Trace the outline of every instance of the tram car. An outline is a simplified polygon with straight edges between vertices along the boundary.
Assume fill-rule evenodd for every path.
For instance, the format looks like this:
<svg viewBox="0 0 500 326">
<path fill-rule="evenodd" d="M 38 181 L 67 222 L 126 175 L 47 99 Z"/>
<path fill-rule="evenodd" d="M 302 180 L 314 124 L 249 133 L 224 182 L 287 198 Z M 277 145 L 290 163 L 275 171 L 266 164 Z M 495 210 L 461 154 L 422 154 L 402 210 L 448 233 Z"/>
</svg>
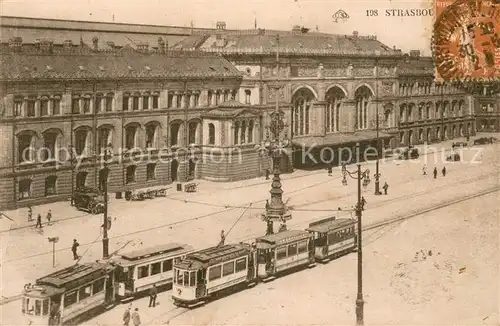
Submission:
<svg viewBox="0 0 500 326">
<path fill-rule="evenodd" d="M 173 301 L 176 306 L 187 307 L 195 307 L 219 296 L 245 287 L 254 285 L 256 282 L 256 276 L 255 251 L 251 245 L 241 243 L 224 245 L 208 248 L 191 254 L 181 261 L 174 265 L 174 282 L 172 294 Z"/>
<path fill-rule="evenodd" d="M 88 264 L 77 264 L 58 271 L 36 280 L 34 285 L 29 284 L 25 285 L 22 300 L 22 313 L 25 320 L 25 325 L 57 325 L 78 323 L 94 314 L 113 304 L 115 296 L 114 275 L 114 269 L 110 264 L 97 262 Z"/>
<path fill-rule="evenodd" d="M 172 286 L 174 264 L 182 259 L 189 253 L 193 251 L 193 247 L 189 245 L 174 243 L 170 243 L 123 253 L 118 257 L 112 259 L 112 263 L 116 266 L 116 278 L 118 286 L 117 299 L 122 302 L 128 301 L 146 294 L 149 289 L 156 285 L 159 291 L 164 290 L 170 290 Z"/>
<path fill-rule="evenodd" d="M 258 268 L 258 278 L 263 281 L 268 281 L 276 277 L 280 274 L 285 273 L 297 268 L 308 266 L 313 267 L 315 263 L 314 256 L 314 245 L 312 236 L 308 231 L 294 230 L 288 230 L 257 238 L 256 241 Z"/>
<path fill-rule="evenodd" d="M 314 243 L 314 256 L 317 262 L 325 263 L 340 256 L 351 252 L 357 249 L 356 223 L 355 219 L 344 218 L 336 219 L 334 216 L 308 224 L 310 225 L 307 231 L 313 235 Z"/>
</svg>

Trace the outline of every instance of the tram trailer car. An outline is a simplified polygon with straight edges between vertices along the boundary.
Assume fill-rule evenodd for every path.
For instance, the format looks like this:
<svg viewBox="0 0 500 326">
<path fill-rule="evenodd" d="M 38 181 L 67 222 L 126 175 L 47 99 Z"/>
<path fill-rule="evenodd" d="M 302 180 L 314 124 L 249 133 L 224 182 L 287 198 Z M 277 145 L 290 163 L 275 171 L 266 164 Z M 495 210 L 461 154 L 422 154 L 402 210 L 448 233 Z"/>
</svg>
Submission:
<svg viewBox="0 0 500 326">
<path fill-rule="evenodd" d="M 281 274 L 291 272 L 302 267 L 311 267 L 315 266 L 313 237 L 309 232 L 300 230 L 288 230 L 257 238 L 256 243 L 258 262 L 258 276 L 260 280 L 267 281 L 277 277 Z"/>
<path fill-rule="evenodd" d="M 174 243 L 170 243 L 128 252 L 122 254 L 117 258 L 113 258 L 113 264 L 117 267 L 116 276 L 118 285 L 117 300 L 125 302 L 144 295 L 155 285 L 158 287 L 158 291 L 169 290 L 172 288 L 173 273 L 173 267 L 176 262 L 183 258 L 189 253 L 193 251 L 193 247 L 189 245 Z"/>
<path fill-rule="evenodd" d="M 174 282 L 172 294 L 173 301 L 176 306 L 187 307 L 191 308 L 204 303 L 217 297 L 237 290 L 255 285 L 257 276 L 256 269 L 256 260 L 255 251 L 252 246 L 248 244 L 241 243 L 239 244 L 229 244 L 209 248 L 190 254 L 184 259 L 174 265 Z"/>
<path fill-rule="evenodd" d="M 34 285 L 29 284 L 25 286 L 22 299 L 22 313 L 25 320 L 25 325 L 61 325 L 78 323 L 103 310 L 114 303 L 115 293 L 114 274 L 115 268 L 108 263 L 98 263 L 78 264 L 63 269 L 36 280 Z"/>
<path fill-rule="evenodd" d="M 332 259 L 351 252 L 357 250 L 356 220 L 347 218 L 336 219 L 335 217 L 331 217 L 318 221 L 309 224 L 307 231 L 313 235 L 314 239 L 314 256 L 316 261 L 325 263 Z"/>
</svg>

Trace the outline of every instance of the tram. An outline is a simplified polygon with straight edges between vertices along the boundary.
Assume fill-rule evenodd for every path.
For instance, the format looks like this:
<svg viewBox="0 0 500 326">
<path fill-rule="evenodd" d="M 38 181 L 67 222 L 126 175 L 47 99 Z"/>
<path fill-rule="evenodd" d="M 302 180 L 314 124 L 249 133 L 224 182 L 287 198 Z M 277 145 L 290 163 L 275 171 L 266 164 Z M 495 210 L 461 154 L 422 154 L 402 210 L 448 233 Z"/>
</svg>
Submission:
<svg viewBox="0 0 500 326">
<path fill-rule="evenodd" d="M 256 281 L 255 251 L 250 244 L 240 244 L 222 245 L 202 250 L 189 255 L 183 260 L 174 265 L 174 282 L 172 294 L 173 301 L 176 306 L 191 307 L 196 306 L 225 293 L 248 286 L 254 285 Z"/>
<path fill-rule="evenodd" d="M 116 276 L 118 285 L 117 300 L 123 302 L 131 300 L 146 293 L 154 285 L 158 286 L 158 290 L 168 290 L 172 287 L 173 273 L 173 265 L 187 254 L 193 251 L 193 247 L 189 245 L 174 243 L 170 243 L 123 253 L 118 257 L 112 259 L 112 263 L 117 267 Z"/>
<path fill-rule="evenodd" d="M 257 256 L 258 264 L 258 278 L 264 281 L 267 281 L 277 277 L 279 273 L 284 273 L 292 269 L 304 266 L 313 267 L 315 263 L 314 258 L 314 249 L 313 238 L 309 232 L 300 230 L 289 230 L 261 237 L 256 239 Z"/>
<path fill-rule="evenodd" d="M 108 264 L 96 262 L 82 265 L 77 264 L 58 271 L 36 280 L 34 285 L 28 284 L 24 287 L 22 302 L 22 312 L 26 325 L 55 325 L 73 323 L 78 323 L 82 318 L 87 318 L 97 311 L 104 309 L 113 303 L 115 294 L 114 279 L 114 268 Z"/>
<path fill-rule="evenodd" d="M 314 239 L 314 256 L 316 260 L 323 263 L 347 253 L 351 252 L 357 249 L 356 224 L 356 220 L 347 218 L 336 219 L 334 216 L 308 224 L 310 225 L 307 231 L 313 235 Z"/>
</svg>

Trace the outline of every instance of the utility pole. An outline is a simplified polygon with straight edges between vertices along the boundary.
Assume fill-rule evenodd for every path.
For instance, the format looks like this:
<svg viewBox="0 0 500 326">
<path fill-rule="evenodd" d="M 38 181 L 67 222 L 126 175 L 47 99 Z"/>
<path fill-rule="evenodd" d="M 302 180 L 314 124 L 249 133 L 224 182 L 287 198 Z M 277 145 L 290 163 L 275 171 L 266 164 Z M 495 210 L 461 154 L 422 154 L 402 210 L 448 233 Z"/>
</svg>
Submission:
<svg viewBox="0 0 500 326">
<path fill-rule="evenodd" d="M 441 90 L 441 137 L 440 137 L 443 142 L 445 137 L 444 132 L 444 112 L 445 108 L 444 101 L 444 96 L 443 91 L 444 93 L 445 82 L 443 81 L 440 86 Z"/>
<path fill-rule="evenodd" d="M 376 161 L 375 184 L 375 195 L 381 195 L 380 188 L 380 182 L 379 163 L 381 147 L 380 145 L 379 130 L 379 103 L 378 80 L 378 76 L 379 62 L 377 57 L 376 61 L 375 70 L 375 89 L 376 95 L 375 93 L 376 99 L 375 103 L 376 105 L 376 135 L 377 157 Z"/>
<path fill-rule="evenodd" d="M 104 152 L 104 180 L 103 184 L 104 200 L 103 224 L 103 237 L 102 241 L 103 245 L 103 259 L 107 259 L 109 256 L 109 244 L 108 233 L 107 233 L 109 225 L 108 218 L 108 175 L 109 173 L 107 165 L 109 146 L 108 145 Z"/>
</svg>

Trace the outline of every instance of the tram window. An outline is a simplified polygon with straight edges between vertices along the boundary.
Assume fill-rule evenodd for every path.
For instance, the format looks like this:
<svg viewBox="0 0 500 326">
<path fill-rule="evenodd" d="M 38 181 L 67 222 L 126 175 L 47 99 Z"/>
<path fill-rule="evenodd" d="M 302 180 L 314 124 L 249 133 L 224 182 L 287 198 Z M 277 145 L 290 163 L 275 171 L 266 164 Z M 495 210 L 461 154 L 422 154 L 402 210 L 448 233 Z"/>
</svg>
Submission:
<svg viewBox="0 0 500 326">
<path fill-rule="evenodd" d="M 190 282 L 189 280 L 190 284 L 188 285 L 192 286 L 195 286 L 196 284 L 196 272 L 190 272 Z"/>
<path fill-rule="evenodd" d="M 64 307 L 68 307 L 77 302 L 77 290 L 76 290 L 69 292 L 65 294 L 64 299 Z"/>
<path fill-rule="evenodd" d="M 177 284 L 179 285 L 183 285 L 183 273 L 181 271 L 177 270 Z"/>
<path fill-rule="evenodd" d="M 226 276 L 234 273 L 235 268 L 234 267 L 234 261 L 230 261 L 232 262 L 228 262 L 224 264 L 223 265 L 223 276 Z"/>
<path fill-rule="evenodd" d="M 328 244 L 331 244 L 335 242 L 336 235 L 334 234 L 336 233 L 331 233 L 333 234 L 328 234 Z"/>
<path fill-rule="evenodd" d="M 40 316 L 41 314 L 41 300 L 35 300 L 35 314 L 36 316 Z"/>
<path fill-rule="evenodd" d="M 277 249 L 277 258 L 278 260 L 286 258 L 287 254 L 286 251 L 286 247 L 282 247 Z"/>
<path fill-rule="evenodd" d="M 142 266 L 138 267 L 138 279 L 144 278 L 149 276 L 149 265 L 145 265 L 147 266 Z"/>
<path fill-rule="evenodd" d="M 161 273 L 161 262 L 156 262 L 158 263 L 153 263 L 151 266 L 151 275 L 155 275 Z"/>
<path fill-rule="evenodd" d="M 105 280 L 106 279 L 102 278 L 98 280 L 97 280 L 93 283 L 93 287 L 92 292 L 94 295 L 104 290 L 104 286 Z"/>
<path fill-rule="evenodd" d="M 221 265 L 217 266 L 214 266 L 209 269 L 209 278 L 208 276 L 209 281 L 215 280 L 220 278 L 221 276 Z"/>
<path fill-rule="evenodd" d="M 302 241 L 298 243 L 298 254 L 303 253 L 307 251 L 307 241 Z"/>
<path fill-rule="evenodd" d="M 171 259 L 163 261 L 163 265 L 162 268 L 163 272 L 166 272 L 172 270 L 172 265 L 173 267 L 172 260 L 173 259 Z"/>
<path fill-rule="evenodd" d="M 189 286 L 189 272 L 185 271 L 187 272 L 184 272 L 183 279 L 184 277 L 184 286 Z"/>
<path fill-rule="evenodd" d="M 266 250 L 262 249 L 259 249 L 258 252 L 258 262 L 259 264 L 263 264 L 266 263 Z"/>
<path fill-rule="evenodd" d="M 83 300 L 91 296 L 91 285 L 89 285 L 84 287 L 83 287 L 79 289 L 79 301 Z"/>
<path fill-rule="evenodd" d="M 235 265 L 235 271 L 238 272 L 245 270 L 246 270 L 247 266 L 246 262 L 247 260 L 245 256 L 244 258 L 243 258 L 236 260 Z"/>
<path fill-rule="evenodd" d="M 290 244 L 288 247 L 288 256 L 296 255 L 297 253 L 297 244 Z"/>
<path fill-rule="evenodd" d="M 43 300 L 43 312 L 42 312 L 44 316 L 47 315 L 48 315 L 49 309 L 49 301 L 50 300 L 47 299 Z"/>
</svg>

